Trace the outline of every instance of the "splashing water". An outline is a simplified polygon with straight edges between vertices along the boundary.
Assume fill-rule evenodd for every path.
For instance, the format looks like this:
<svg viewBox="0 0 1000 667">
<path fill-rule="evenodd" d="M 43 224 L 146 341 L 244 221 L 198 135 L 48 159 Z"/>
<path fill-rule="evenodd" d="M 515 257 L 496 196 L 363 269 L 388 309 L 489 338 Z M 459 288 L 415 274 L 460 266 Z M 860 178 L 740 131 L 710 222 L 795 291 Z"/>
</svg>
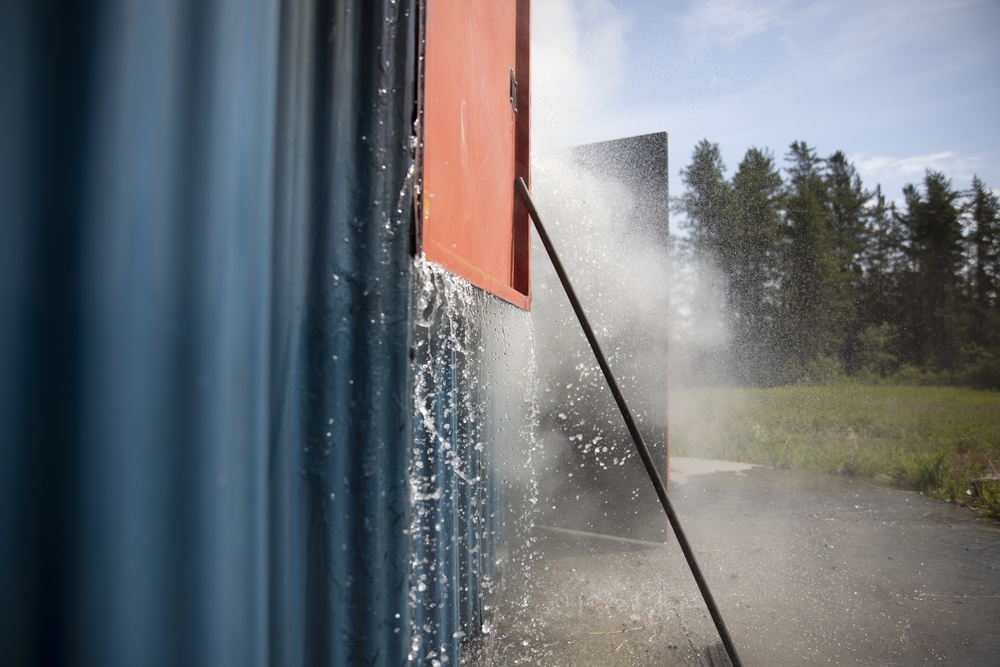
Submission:
<svg viewBox="0 0 1000 667">
<path fill-rule="evenodd" d="M 419 259 L 414 269 L 413 310 L 414 439 L 409 478 L 412 513 L 410 528 L 413 557 L 410 586 L 412 644 L 409 659 L 412 664 L 456 662 L 461 643 L 488 635 L 493 623 L 492 602 L 497 592 L 497 581 L 505 564 L 522 556 L 538 495 L 534 463 L 538 449 L 533 334 L 529 316 L 434 265 Z M 458 625 L 448 610 L 458 608 Z"/>
</svg>

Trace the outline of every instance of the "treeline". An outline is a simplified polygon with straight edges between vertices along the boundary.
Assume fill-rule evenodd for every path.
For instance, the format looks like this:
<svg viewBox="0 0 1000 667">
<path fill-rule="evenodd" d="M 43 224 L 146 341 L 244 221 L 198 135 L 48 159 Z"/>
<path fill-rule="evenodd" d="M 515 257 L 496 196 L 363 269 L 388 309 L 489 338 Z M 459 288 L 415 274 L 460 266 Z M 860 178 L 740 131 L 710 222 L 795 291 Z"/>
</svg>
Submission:
<svg viewBox="0 0 1000 667">
<path fill-rule="evenodd" d="M 966 191 L 958 190 L 944 174 L 928 169 L 922 183 L 904 186 L 900 207 L 888 200 L 879 186 L 867 190 L 856 170 L 841 151 L 822 159 L 806 142 L 792 142 L 781 170 L 768 149 L 749 148 L 732 178 L 727 178 L 718 145 L 704 140 L 695 147 L 691 164 L 680 173 L 688 191 L 674 200 L 674 208 L 684 213 L 689 234 L 684 247 L 696 261 L 711 262 L 723 283 L 732 342 L 727 365 L 732 378 L 739 383 L 757 385 L 826 380 L 839 374 L 875 378 L 894 377 L 911 382 L 951 383 L 1000 388 L 1000 207 L 998 199 L 977 176 Z"/>
</svg>

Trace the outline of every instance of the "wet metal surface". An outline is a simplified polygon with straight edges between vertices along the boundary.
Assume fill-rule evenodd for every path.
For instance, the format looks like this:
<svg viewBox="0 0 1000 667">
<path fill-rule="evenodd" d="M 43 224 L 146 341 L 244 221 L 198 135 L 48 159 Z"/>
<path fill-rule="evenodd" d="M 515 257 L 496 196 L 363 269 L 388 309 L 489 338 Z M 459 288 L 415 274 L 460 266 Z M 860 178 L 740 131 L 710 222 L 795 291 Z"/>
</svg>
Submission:
<svg viewBox="0 0 1000 667">
<path fill-rule="evenodd" d="M 758 467 L 742 471 L 704 472 L 704 466 L 689 466 L 693 471 L 684 482 L 674 474 L 671 495 L 745 664 L 758 666 L 943 664 L 959 666 L 1000 665 L 1000 524 L 979 518 L 968 510 L 865 481 Z M 490 665 L 708 665 L 705 649 L 719 640 L 675 542 L 661 546 L 537 528 L 531 559 L 508 567 L 506 590 L 496 613 L 489 653 Z M 663 521 L 662 516 L 650 514 L 648 521 Z"/>
</svg>

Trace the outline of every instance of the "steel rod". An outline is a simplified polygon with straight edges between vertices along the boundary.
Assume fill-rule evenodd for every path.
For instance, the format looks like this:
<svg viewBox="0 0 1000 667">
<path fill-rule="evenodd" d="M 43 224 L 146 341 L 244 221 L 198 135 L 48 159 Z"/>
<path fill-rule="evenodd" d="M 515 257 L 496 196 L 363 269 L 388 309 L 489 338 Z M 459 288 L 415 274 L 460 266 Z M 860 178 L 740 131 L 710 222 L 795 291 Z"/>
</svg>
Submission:
<svg viewBox="0 0 1000 667">
<path fill-rule="evenodd" d="M 547 234 L 523 178 L 517 177 L 515 183 L 516 190 L 523 198 L 533 223 L 602 371 L 631 436 L 676 538 L 717 629 L 724 646 L 734 667 L 742 667 L 731 637 L 700 568 L 667 493 L 665 485 L 654 464 L 653 459 L 593 330 L 550 239 Z"/>
</svg>

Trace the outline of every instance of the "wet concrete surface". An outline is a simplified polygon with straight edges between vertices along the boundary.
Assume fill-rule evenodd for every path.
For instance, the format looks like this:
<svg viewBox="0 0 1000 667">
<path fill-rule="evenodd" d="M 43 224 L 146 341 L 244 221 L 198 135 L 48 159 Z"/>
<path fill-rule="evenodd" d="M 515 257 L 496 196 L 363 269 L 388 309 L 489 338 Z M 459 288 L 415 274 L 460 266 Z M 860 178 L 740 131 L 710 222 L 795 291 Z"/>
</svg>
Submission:
<svg viewBox="0 0 1000 667">
<path fill-rule="evenodd" d="M 671 497 L 746 667 L 821 665 L 903 665 L 1000 666 L 1000 524 L 976 516 L 969 510 L 867 481 L 759 467 L 711 472 L 713 465 L 688 462 L 688 476 L 674 475 Z M 719 639 L 675 540 L 664 545 L 537 526 L 532 532 L 533 546 L 507 568 L 504 587 L 497 600 L 484 662 L 491 665 L 661 665 L 708 665 L 704 649 Z M 647 521 L 663 521 L 662 515 L 650 514 Z"/>
</svg>

